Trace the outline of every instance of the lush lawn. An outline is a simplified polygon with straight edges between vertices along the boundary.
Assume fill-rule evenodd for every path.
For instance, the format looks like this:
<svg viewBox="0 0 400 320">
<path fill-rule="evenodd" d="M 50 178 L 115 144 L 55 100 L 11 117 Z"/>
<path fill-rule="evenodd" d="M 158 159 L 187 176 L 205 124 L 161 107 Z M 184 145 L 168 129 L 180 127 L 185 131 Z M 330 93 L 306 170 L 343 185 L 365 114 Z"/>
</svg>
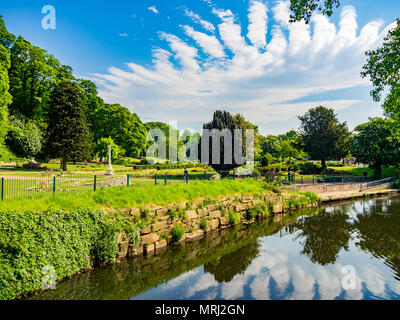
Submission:
<svg viewBox="0 0 400 320">
<path fill-rule="evenodd" d="M 345 166 L 343 167 L 330 167 L 330 169 L 336 170 L 344 173 L 358 176 L 362 176 L 364 172 L 367 172 L 369 177 L 374 175 L 374 170 L 367 167 L 363 168 L 364 167 Z M 382 168 L 382 175 L 385 176 L 395 176 L 397 175 L 396 168 L 392 167 L 386 167 Z"/>
<path fill-rule="evenodd" d="M 129 187 L 111 187 L 103 188 L 95 192 L 90 191 L 75 193 L 63 193 L 25 200 L 8 200 L 0 201 L 0 211 L 15 210 L 19 211 L 55 209 L 66 210 L 96 208 L 100 209 L 111 208 L 124 208 L 141 207 L 152 204 L 159 205 L 175 202 L 194 201 L 201 198 L 216 198 L 235 194 L 246 195 L 256 194 L 264 192 L 269 189 L 267 184 L 250 179 L 236 180 L 226 180 L 216 181 L 193 181 L 188 184 L 180 183 L 156 186 L 148 183 L 139 184 L 135 184 Z"/>
</svg>

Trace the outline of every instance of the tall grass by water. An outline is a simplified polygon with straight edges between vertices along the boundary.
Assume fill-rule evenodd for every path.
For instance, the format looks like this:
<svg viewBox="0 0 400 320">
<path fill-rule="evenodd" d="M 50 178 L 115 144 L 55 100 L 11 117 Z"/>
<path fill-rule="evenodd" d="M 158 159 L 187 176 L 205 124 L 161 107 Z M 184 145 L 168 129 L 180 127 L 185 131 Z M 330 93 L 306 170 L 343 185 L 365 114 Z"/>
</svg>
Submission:
<svg viewBox="0 0 400 320">
<path fill-rule="evenodd" d="M 128 208 L 137 207 L 142 207 L 146 205 L 162 205 L 175 202 L 193 201 L 203 198 L 216 198 L 225 196 L 240 195 L 249 195 L 262 193 L 267 191 L 271 188 L 268 184 L 250 179 L 242 180 L 198 181 L 189 182 L 189 184 L 153 185 L 148 184 L 107 188 L 102 188 L 96 192 L 90 191 L 81 192 L 63 193 L 37 198 L 26 200 L 11 199 L 0 202 L 0 211 L 21 211 L 55 209 L 63 210 L 86 209 Z"/>
</svg>

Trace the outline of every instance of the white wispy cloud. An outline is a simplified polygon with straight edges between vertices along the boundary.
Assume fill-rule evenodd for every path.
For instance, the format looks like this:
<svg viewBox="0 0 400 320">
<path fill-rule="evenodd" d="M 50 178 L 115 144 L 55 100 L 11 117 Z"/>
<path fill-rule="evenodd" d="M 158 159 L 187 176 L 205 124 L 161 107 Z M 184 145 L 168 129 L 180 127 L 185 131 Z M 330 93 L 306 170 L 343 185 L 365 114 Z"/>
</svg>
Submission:
<svg viewBox="0 0 400 320">
<path fill-rule="evenodd" d="M 156 7 L 156 6 L 153 5 L 153 6 L 148 7 L 147 9 L 157 14 L 159 13 L 159 12 Z"/>
<path fill-rule="evenodd" d="M 126 37 L 129 35 L 126 33 L 120 33 L 119 36 L 122 37 Z"/>
<path fill-rule="evenodd" d="M 202 19 L 201 16 L 191 11 L 186 8 L 184 8 L 184 14 L 191 19 L 192 19 L 192 21 L 200 25 L 206 30 L 211 32 L 215 32 L 215 26 L 211 23 L 207 21 Z"/>
<path fill-rule="evenodd" d="M 239 23 L 235 13 L 228 9 L 221 9 L 211 5 L 211 13 L 217 16 L 220 20 L 213 36 L 197 31 L 191 26 L 182 26 L 182 35 L 160 32 L 158 37 L 166 43 L 165 48 L 156 47 L 153 51 L 153 65 L 139 65 L 131 62 L 127 65 L 129 69 L 110 67 L 106 74 L 96 74 L 91 77 L 101 86 L 100 95 L 108 102 L 118 102 L 128 107 L 146 120 L 207 121 L 218 106 L 232 112 L 241 112 L 251 121 L 259 123 L 291 120 L 309 108 L 319 104 L 326 105 L 337 110 L 348 108 L 360 102 L 355 99 L 328 99 L 317 101 L 308 101 L 307 97 L 312 94 L 368 85 L 368 80 L 360 78 L 360 72 L 365 60 L 365 51 L 377 47 L 381 42 L 389 27 L 383 29 L 383 21 L 374 20 L 359 28 L 356 11 L 352 6 L 344 7 L 337 25 L 324 16 L 314 15 L 310 24 L 298 23 L 289 24 L 289 1 L 279 1 L 269 8 L 260 0 L 250 1 L 248 15 L 249 23 L 247 27 Z M 268 17 L 273 18 L 277 23 L 267 30 Z M 272 39 L 267 43 L 267 31 Z"/>
<path fill-rule="evenodd" d="M 257 1 L 252 0 L 250 3 L 248 18 L 249 20 L 248 32 L 247 36 L 254 46 L 258 48 L 263 48 L 266 46 L 267 24 L 268 18 L 267 14 L 268 8 L 264 3 Z"/>
</svg>

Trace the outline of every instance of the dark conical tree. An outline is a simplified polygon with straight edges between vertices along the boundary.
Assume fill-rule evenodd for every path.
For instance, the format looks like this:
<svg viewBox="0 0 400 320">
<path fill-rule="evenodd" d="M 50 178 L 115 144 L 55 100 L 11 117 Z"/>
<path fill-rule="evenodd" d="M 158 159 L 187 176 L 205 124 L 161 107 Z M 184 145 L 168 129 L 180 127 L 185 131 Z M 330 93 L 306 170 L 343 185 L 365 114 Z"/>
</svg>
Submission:
<svg viewBox="0 0 400 320">
<path fill-rule="evenodd" d="M 246 129 L 253 129 L 255 133 L 255 139 L 254 144 L 257 145 L 257 137 L 258 127 L 255 125 L 245 120 L 241 114 L 237 114 L 232 116 L 229 112 L 218 110 L 213 115 L 213 120 L 210 122 L 203 125 L 203 129 L 214 130 L 212 129 L 222 130 L 227 129 L 231 131 L 233 137 L 235 129 L 242 129 L 242 155 L 246 156 Z M 209 155 L 208 163 L 217 171 L 222 171 L 227 172 L 241 166 L 236 160 L 234 155 L 234 151 L 236 147 L 234 139 L 232 138 L 232 163 L 225 162 L 224 151 L 224 139 L 221 135 L 220 140 L 220 148 L 219 163 L 213 162 L 212 156 L 213 150 L 213 138 L 209 137 Z M 199 159 L 201 159 L 201 148 L 202 142 L 199 145 Z M 201 139 L 205 139 L 203 131 L 203 135 Z M 249 151 L 254 153 L 254 149 Z"/>
<path fill-rule="evenodd" d="M 47 131 L 47 151 L 50 157 L 61 158 L 61 169 L 67 171 L 67 161 L 79 159 L 86 160 L 91 154 L 93 147 L 93 138 L 90 132 L 85 114 L 85 109 L 82 97 L 82 91 L 77 83 L 67 80 L 61 80 L 55 87 L 52 93 L 49 111 L 49 119 Z"/>
</svg>

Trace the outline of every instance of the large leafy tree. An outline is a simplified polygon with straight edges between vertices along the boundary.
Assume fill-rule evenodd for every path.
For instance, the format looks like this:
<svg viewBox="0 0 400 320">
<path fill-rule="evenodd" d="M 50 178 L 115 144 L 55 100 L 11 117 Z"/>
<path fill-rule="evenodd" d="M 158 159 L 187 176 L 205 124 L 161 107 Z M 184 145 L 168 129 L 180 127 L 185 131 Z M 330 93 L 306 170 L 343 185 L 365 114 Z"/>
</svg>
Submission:
<svg viewBox="0 0 400 320">
<path fill-rule="evenodd" d="M 331 159 L 340 159 L 344 157 L 349 153 L 350 145 L 350 134 L 348 130 L 346 122 L 340 123 L 333 109 L 331 109 L 321 106 L 308 110 L 308 112 L 304 115 L 298 117 L 301 122 L 300 131 L 300 137 L 303 139 L 304 149 L 312 158 L 321 160 L 322 165 L 322 169 L 326 169 L 326 160 Z"/>
<path fill-rule="evenodd" d="M 123 148 L 126 152 L 126 156 L 138 157 L 144 153 L 147 142 L 146 140 L 147 130 L 145 126 L 136 114 L 131 112 L 127 109 L 118 104 L 100 104 L 99 108 L 96 111 L 93 116 L 92 123 L 92 129 L 94 133 L 96 142 L 102 138 L 107 137 L 111 137 L 117 145 Z"/>
<path fill-rule="evenodd" d="M 397 126 L 397 135 L 400 139 L 400 55 L 400 19 L 398 19 L 396 27 L 388 33 L 382 46 L 376 50 L 367 52 L 368 60 L 363 69 L 362 76 L 370 78 L 374 87 L 371 93 L 372 96 L 375 101 L 381 101 L 382 95 L 386 92 L 388 92 L 383 105 L 385 112 L 392 118 L 397 121 L 393 124 Z"/>
<path fill-rule="evenodd" d="M 41 150 L 43 137 L 40 129 L 33 120 L 24 120 L 12 115 L 9 120 L 10 120 L 10 129 L 6 137 L 6 144 L 15 155 L 22 157 L 34 157 L 38 155 Z"/>
<path fill-rule="evenodd" d="M 8 53 L 8 48 L 12 42 L 14 38 L 7 30 L 0 14 L 0 147 L 4 146 L 4 139 L 9 129 L 7 116 L 8 114 L 8 107 L 12 101 L 12 97 L 10 93 L 9 94 L 10 87 L 9 83 L 8 70 L 10 66 L 10 59 Z"/>
<path fill-rule="evenodd" d="M 92 153 L 93 145 L 93 139 L 89 130 L 85 113 L 85 106 L 83 100 L 83 95 L 82 90 L 77 83 L 64 79 L 57 84 L 52 92 L 49 110 L 49 118 L 47 130 L 47 144 L 46 149 L 49 155 L 52 157 L 61 159 L 61 169 L 67 171 L 67 160 L 85 159 L 89 158 Z"/>
<path fill-rule="evenodd" d="M 370 165 L 370 167 L 374 169 L 377 176 L 380 176 L 382 171 L 382 166 L 387 165 L 398 165 L 400 161 L 400 143 L 392 136 L 393 120 L 380 118 L 370 118 L 369 122 L 358 126 L 354 129 L 358 133 L 353 140 L 352 147 L 352 155 L 356 157 L 358 161 Z"/>
<path fill-rule="evenodd" d="M 9 70 L 9 74 L 11 87 L 10 91 L 13 97 L 13 102 L 10 108 L 10 112 L 14 114 L 19 114 L 33 120 L 44 121 L 53 87 L 60 79 L 73 79 L 71 68 L 63 65 L 52 55 L 48 54 L 45 50 L 33 45 L 22 37 L 20 35 L 14 42 L 10 49 L 11 66 Z"/>
<path fill-rule="evenodd" d="M 330 16 L 333 14 L 334 10 L 340 6 L 340 0 L 290 0 L 290 7 L 291 13 L 290 18 L 290 22 L 295 22 L 303 20 L 308 24 L 314 12 L 319 12 L 325 15 Z"/>
<path fill-rule="evenodd" d="M 209 137 L 209 157 L 208 162 L 216 171 L 228 171 L 241 166 L 242 164 L 238 163 L 235 157 L 234 152 L 236 148 L 240 148 L 240 146 L 236 146 L 233 138 L 235 129 L 242 129 L 242 139 L 241 143 L 242 147 L 241 151 L 243 156 L 245 156 L 247 152 L 246 139 L 246 129 L 253 129 L 255 133 L 254 150 L 247 150 L 254 153 L 257 148 L 258 143 L 257 138 L 258 127 L 253 124 L 245 120 L 243 116 L 239 114 L 232 116 L 229 112 L 217 110 L 213 115 L 212 121 L 203 125 L 203 129 L 206 129 L 210 131 L 214 129 L 221 130 L 227 129 L 231 131 L 232 137 L 232 163 L 224 163 L 226 162 L 224 154 L 224 138 L 220 136 L 220 148 L 219 163 L 213 161 L 212 157 L 213 153 L 213 139 Z M 202 142 L 199 145 L 199 157 L 201 160 L 201 148 Z M 204 132 L 201 139 L 205 139 Z"/>
</svg>

